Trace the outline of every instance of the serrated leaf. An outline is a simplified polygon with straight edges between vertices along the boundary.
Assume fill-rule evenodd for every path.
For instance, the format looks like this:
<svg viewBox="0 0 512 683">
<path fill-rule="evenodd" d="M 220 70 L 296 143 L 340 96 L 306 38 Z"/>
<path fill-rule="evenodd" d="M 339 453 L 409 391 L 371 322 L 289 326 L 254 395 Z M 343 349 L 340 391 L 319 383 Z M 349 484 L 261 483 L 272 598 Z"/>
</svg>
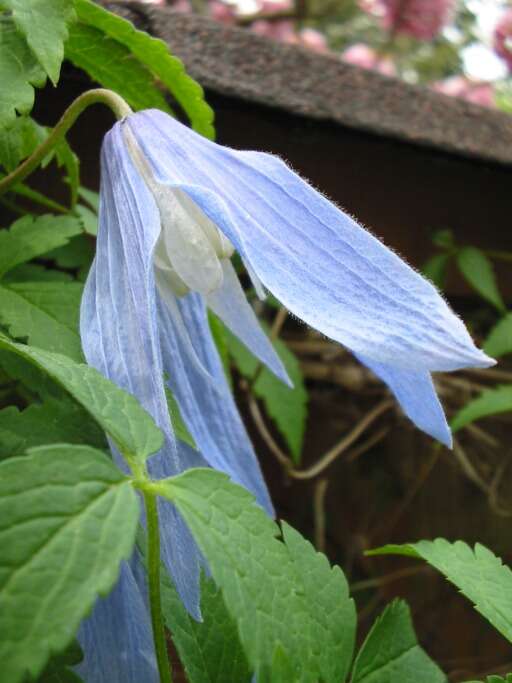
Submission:
<svg viewBox="0 0 512 683">
<path fill-rule="evenodd" d="M 468 402 L 452 419 L 450 423 L 451 429 L 453 433 L 473 422 L 482 418 L 502 413 L 512 411 L 512 385 L 505 385 L 483 391 L 478 397 Z"/>
<path fill-rule="evenodd" d="M 512 571 L 497 557 L 489 550 L 481 544 L 476 544 L 473 549 L 461 540 L 451 543 L 443 538 L 433 541 L 421 541 L 416 543 L 401 545 L 387 545 L 369 552 L 369 555 L 396 554 L 423 559 L 440 572 L 452 583 L 474 604 L 476 610 L 483 616 L 506 638 L 512 642 Z"/>
<path fill-rule="evenodd" d="M 17 113 L 22 114 L 28 114 L 32 109 L 34 102 L 34 87 L 42 87 L 47 79 L 45 73 L 29 48 L 23 37 L 16 28 L 12 20 L 2 15 L 0 22 L 0 129 L 11 126 L 15 121 Z"/>
<path fill-rule="evenodd" d="M 356 611 L 354 602 L 349 596 L 348 584 L 343 573 L 338 566 L 331 567 L 325 555 L 316 552 L 312 545 L 294 529 L 284 522 L 281 524 L 284 541 L 295 568 L 297 576 L 296 584 L 303 588 L 306 601 L 310 611 L 309 627 L 311 631 L 310 642 L 321 641 L 325 656 L 320 660 L 320 672 L 321 680 L 335 682 L 344 681 L 350 669 L 354 649 L 357 621 Z"/>
<path fill-rule="evenodd" d="M 299 364 L 295 356 L 281 340 L 273 340 L 274 347 L 280 357 L 293 384 L 293 388 L 288 387 L 266 368 L 261 368 L 259 362 L 235 336 L 225 327 L 225 338 L 229 352 L 241 374 L 251 380 L 258 376 L 252 387 L 254 394 L 262 399 L 268 414 L 275 422 L 277 427 L 287 443 L 295 463 L 299 463 L 300 459 L 307 416 L 307 404 L 308 398 Z"/>
<path fill-rule="evenodd" d="M 75 282 L 40 282 L 7 283 L 0 286 L 0 321 L 8 329 L 11 336 L 20 339 L 26 339 L 28 344 L 50 351 L 63 354 L 79 362 L 84 360 L 78 328 L 79 311 L 83 285 Z"/>
<path fill-rule="evenodd" d="M 346 608 L 345 586 L 340 582 L 338 594 L 333 590 L 338 570 L 330 570 L 324 561 L 319 562 L 311 548 L 301 548 L 311 556 L 296 565 L 292 552 L 278 539 L 279 529 L 245 489 L 230 482 L 225 474 L 208 469 L 192 469 L 181 475 L 153 484 L 155 492 L 173 502 L 185 520 L 208 563 L 214 580 L 222 590 L 226 607 L 237 622 L 240 638 L 252 670 L 266 679 L 273 662 L 276 644 L 280 643 L 294 670 L 294 680 L 303 683 L 317 683 L 322 671 L 325 683 L 340 683 L 336 678 L 325 678 L 325 672 L 335 670 L 346 651 L 346 641 L 333 645 L 324 641 L 324 630 L 318 626 L 326 616 L 313 614 L 317 603 L 310 604 L 310 588 L 317 580 L 318 596 L 322 596 L 322 584 L 327 581 L 331 598 L 330 613 Z M 325 607 L 323 597 L 319 609 Z"/>
<path fill-rule="evenodd" d="M 445 683 L 448 679 L 420 646 L 417 641 L 408 607 L 405 602 L 398 600 L 389 605 L 374 624 L 363 644 L 354 664 L 351 683 L 420 683 Z"/>
<path fill-rule="evenodd" d="M 151 417 L 139 404 L 135 398 L 115 385 L 93 368 L 84 364 L 79 364 L 62 355 L 15 343 L 0 334 L 0 348 L 18 355 L 48 375 L 56 383 L 73 397 L 109 435 L 122 453 L 142 461 L 162 447 L 163 436 Z"/>
<path fill-rule="evenodd" d="M 198 622 L 189 615 L 168 576 L 164 572 L 162 583 L 162 608 L 165 621 L 186 672 L 189 683 L 224 683 L 229 680 L 238 683 L 249 683 L 251 676 L 249 667 L 238 637 L 236 624 L 229 614 L 224 603 L 220 589 L 216 587 L 212 580 L 202 577 L 201 586 L 201 611 L 203 622 Z"/>
<path fill-rule="evenodd" d="M 433 256 L 425 263 L 422 269 L 424 275 L 434 283 L 439 288 L 444 288 L 447 267 L 451 259 L 451 255 L 447 253 L 441 253 Z"/>
<path fill-rule="evenodd" d="M 52 81 L 55 86 L 59 78 L 60 68 L 64 53 L 64 43 L 68 34 L 68 25 L 75 17 L 72 0 L 1 0 L 0 5 L 12 12 L 13 19 L 19 31 L 25 38 L 32 51 Z"/>
<path fill-rule="evenodd" d="M 0 542 L 2 549 L 2 562 L 0 566 L 0 656 L 3 683 L 20 683 L 26 674 L 35 677 L 41 672 L 52 654 L 63 650 L 72 640 L 81 620 L 90 610 L 98 595 L 104 595 L 113 587 L 118 575 L 120 562 L 129 557 L 133 549 L 139 516 L 139 503 L 131 483 L 104 454 L 88 447 L 61 445 L 36 449 L 26 457 L 9 459 L 0 464 Z"/>
<path fill-rule="evenodd" d="M 144 32 L 136 30 L 133 24 L 109 12 L 90 0 L 74 0 L 79 21 L 102 32 L 110 38 L 125 46 L 136 59 L 157 79 L 168 89 L 187 115 L 195 131 L 209 138 L 214 138 L 213 112 L 204 99 L 204 92 L 200 85 L 187 74 L 181 61 L 170 54 L 168 46 L 161 40 L 150 36 Z M 144 104 L 138 108 L 147 108 L 154 105 Z M 157 107 L 168 111 L 167 105 Z"/>
<path fill-rule="evenodd" d="M 76 66 L 87 72 L 92 79 L 105 87 L 113 90 L 123 97 L 133 109 L 157 108 L 170 112 L 169 108 L 163 95 L 156 86 L 151 72 L 135 58 L 127 47 L 110 38 L 102 31 L 82 23 L 76 23 L 70 29 L 70 34 L 65 46 L 66 58 Z"/>
<path fill-rule="evenodd" d="M 0 277 L 19 264 L 25 263 L 36 257 L 40 256 L 53 249 L 67 244 L 71 238 L 81 233 L 82 229 L 80 221 L 72 216 L 55 216 L 47 214 L 38 217 L 26 216 L 18 220 L 7 230 L 0 231 Z"/>
<path fill-rule="evenodd" d="M 459 268 L 466 279 L 469 283 L 481 296 L 492 304 L 502 313 L 506 308 L 498 288 L 491 261 L 482 251 L 474 247 L 464 247 L 457 253 L 456 257 Z"/>
<path fill-rule="evenodd" d="M 79 204 L 75 207 L 75 210 L 82 222 L 83 227 L 86 234 L 91 235 L 95 237 L 98 231 L 98 216 L 86 206 Z"/>
<path fill-rule="evenodd" d="M 9 172 L 15 169 L 19 164 L 23 160 L 31 154 L 36 148 L 40 144 L 46 139 L 47 135 L 46 129 L 38 124 L 35 120 L 27 116 L 21 116 L 16 119 L 14 123 L 4 134 L 0 136 L 0 164 Z"/>
<path fill-rule="evenodd" d="M 512 313 L 509 313 L 504 317 L 494 326 L 486 340 L 483 347 L 484 352 L 494 358 L 498 358 L 508 353 L 512 353 Z"/>
<path fill-rule="evenodd" d="M 0 459 L 23 455 L 28 449 L 38 446 L 59 443 L 82 444 L 89 445 L 98 449 L 108 449 L 104 434 L 97 425 L 82 408 L 72 401 L 60 401 L 50 398 L 42 403 L 33 403 L 22 411 L 13 405 L 0 410 Z"/>
</svg>

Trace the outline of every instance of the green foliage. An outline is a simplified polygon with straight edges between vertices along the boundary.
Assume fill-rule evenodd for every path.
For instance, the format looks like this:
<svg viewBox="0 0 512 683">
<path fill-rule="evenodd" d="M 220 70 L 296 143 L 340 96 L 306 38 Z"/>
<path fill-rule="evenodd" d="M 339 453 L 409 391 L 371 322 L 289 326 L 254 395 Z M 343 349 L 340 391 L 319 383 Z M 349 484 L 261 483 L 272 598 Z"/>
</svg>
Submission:
<svg viewBox="0 0 512 683">
<path fill-rule="evenodd" d="M 275 654 L 280 646 L 294 670 L 294 681 L 315 683 L 321 675 L 325 683 L 339 683 L 338 672 L 348 670 L 355 627 L 354 607 L 347 593 L 346 582 L 339 568 L 330 568 L 328 562 L 286 526 L 284 533 L 289 545 L 278 540 L 279 528 L 255 502 L 253 496 L 244 489 L 231 483 L 224 474 L 212 470 L 196 469 L 154 484 L 153 490 L 173 502 L 185 520 L 207 561 L 214 579 L 222 591 L 226 607 L 238 625 L 239 634 L 251 668 L 267 680 L 276 655 L 282 668 L 284 658 Z M 340 634 L 342 619 L 344 631 Z M 314 592 L 316 599 L 311 601 Z"/>
<path fill-rule="evenodd" d="M 0 6 L 11 11 L 14 22 L 19 31 L 25 38 L 31 50 L 54 84 L 56 84 L 59 78 L 61 64 L 64 54 L 64 43 L 68 34 L 68 24 L 74 19 L 73 0 L 0 0 Z"/>
<path fill-rule="evenodd" d="M 470 285 L 485 299 L 495 306 L 500 312 L 504 312 L 506 308 L 498 288 L 492 264 L 486 255 L 480 250 L 474 247 L 464 247 L 458 251 L 456 258 L 459 268 Z"/>
<path fill-rule="evenodd" d="M 174 643 L 186 672 L 189 683 L 224 683 L 229 680 L 238 683 L 249 683 L 251 675 L 247 660 L 239 641 L 236 623 L 227 610 L 220 589 L 216 587 L 213 581 L 203 576 L 201 584 L 201 605 L 202 623 L 195 621 L 187 612 L 172 583 L 165 573 L 162 583 L 162 608 L 167 627 L 170 629 Z"/>
<path fill-rule="evenodd" d="M 171 419 L 171 421 L 176 437 L 191 447 L 197 449 L 196 444 L 185 423 L 181 414 L 179 406 L 174 396 L 168 387 L 165 388 L 168 408 Z"/>
<path fill-rule="evenodd" d="M 52 654 L 68 647 L 81 620 L 89 611 L 98 595 L 105 595 L 116 581 L 121 560 L 128 558 L 133 548 L 139 513 L 137 497 L 129 481 L 104 454 L 83 446 L 62 445 L 35 449 L 27 457 L 10 459 L 0 464 L 0 492 L 2 564 L 0 571 L 0 660 L 2 664 L 2 680 L 6 683 L 20 683 L 26 674 L 37 676 L 44 668 Z"/>
<path fill-rule="evenodd" d="M 454 433 L 469 424 L 479 419 L 512 410 L 512 385 L 503 385 L 498 387 L 483 391 L 478 397 L 470 401 L 455 415 L 450 424 L 451 428 Z"/>
<path fill-rule="evenodd" d="M 486 683 L 512 683 L 512 674 L 508 674 L 505 679 L 500 676 L 495 675 L 491 675 L 486 678 Z M 465 683 L 480 683 L 482 682 L 476 681 L 468 681 Z"/>
<path fill-rule="evenodd" d="M 41 445 L 49 445 L 55 443 L 87 444 L 100 449 L 107 449 L 107 444 L 104 434 L 93 420 L 75 402 L 48 398 L 42 403 L 33 403 L 23 410 L 19 410 L 16 406 L 8 406 L 0 411 L 0 459 L 21 455 L 31 448 Z"/>
<path fill-rule="evenodd" d="M 62 216 L 44 215 L 36 217 L 27 215 L 15 222 L 8 231 L 4 230 L 0 231 L 0 277 L 17 265 L 24 263 L 49 251 L 67 244 L 71 238 L 81 233 L 82 229 L 80 221 L 72 216 Z"/>
<path fill-rule="evenodd" d="M 42 674 L 38 678 L 36 683 L 81 683 L 80 677 L 73 671 L 67 668 L 79 664 L 83 658 L 83 654 L 77 641 L 73 641 L 69 647 L 63 652 L 52 657 Z"/>
<path fill-rule="evenodd" d="M 444 683 L 448 680 L 443 673 L 432 661 L 417 642 L 408 606 L 400 599 L 389 605 L 374 624 L 363 644 L 354 664 L 351 683 L 393 683 L 414 681 L 414 683 Z"/>
<path fill-rule="evenodd" d="M 273 340 L 273 344 L 284 365 L 293 384 L 293 389 L 287 386 L 257 360 L 238 339 L 228 329 L 224 327 L 224 336 L 228 350 L 241 374 L 251 381 L 253 394 L 262 399 L 269 416 L 274 419 L 276 425 L 286 441 L 295 462 L 300 462 L 302 446 L 307 416 L 307 402 L 308 398 L 299 364 L 295 356 L 280 339 Z"/>
<path fill-rule="evenodd" d="M 512 642 L 512 571 L 497 557 L 489 550 L 478 543 L 473 549 L 461 541 L 451 543 L 444 539 L 437 539 L 433 541 L 421 541 L 416 543 L 403 545 L 387 545 L 369 552 L 369 555 L 396 554 L 423 559 L 438 570 L 451 582 L 473 603 L 477 611 L 483 616 L 506 638 Z"/>
<path fill-rule="evenodd" d="M 194 130 L 212 139 L 214 134 L 212 109 L 206 104 L 202 87 L 186 73 L 180 60 L 170 54 L 168 47 L 164 42 L 134 28 L 131 23 L 105 10 L 90 0 L 75 0 L 79 23 L 72 31 L 66 49 L 66 56 L 78 66 L 89 72 L 91 76 L 107 87 L 112 87 L 136 109 L 157 107 L 166 111 L 171 111 L 157 86 L 158 82 L 166 87 L 187 115 Z M 107 50 L 99 48 L 100 36 L 109 39 Z M 115 72 L 116 84 L 109 82 Z M 134 67 L 134 58 L 140 65 Z"/>
<path fill-rule="evenodd" d="M 61 353 L 79 362 L 83 360 L 78 325 L 79 309 L 83 286 L 78 282 L 38 282 L 22 282 L 0 285 L 0 320 L 9 331 L 10 335 L 16 338 L 24 338 L 30 344 L 46 350 Z"/>
<path fill-rule="evenodd" d="M 34 102 L 34 87 L 42 87 L 47 79 L 44 71 L 27 45 L 23 37 L 18 31 L 12 20 L 0 14 L 0 81 L 2 85 L 0 95 L 0 129 L 9 127 L 15 123 L 17 113 L 22 114 L 28 114 L 32 109 Z"/>
<path fill-rule="evenodd" d="M 486 340 L 483 347 L 485 352 L 492 357 L 497 358 L 512 352 L 512 313 L 510 313 L 505 316 L 493 327 Z"/>
<path fill-rule="evenodd" d="M 445 280 L 447 267 L 451 257 L 449 253 L 441 253 L 433 256 L 424 265 L 422 269 L 424 275 L 432 281 L 438 288 L 443 288 Z"/>
<path fill-rule="evenodd" d="M 9 172 L 15 169 L 21 161 L 30 155 L 38 145 L 45 140 L 47 136 L 45 127 L 40 126 L 33 118 L 26 116 L 19 116 L 8 130 L 5 135 L 0 135 L 0 164 Z"/>
<path fill-rule="evenodd" d="M 76 363 L 65 356 L 15 343 L 0 335 L 0 349 L 12 352 L 45 373 L 76 400 L 106 432 L 112 438 L 123 455 L 130 456 L 141 462 L 160 449 L 163 443 L 163 436 L 149 415 L 139 404 L 133 396 L 123 391 L 90 366 Z"/>
</svg>

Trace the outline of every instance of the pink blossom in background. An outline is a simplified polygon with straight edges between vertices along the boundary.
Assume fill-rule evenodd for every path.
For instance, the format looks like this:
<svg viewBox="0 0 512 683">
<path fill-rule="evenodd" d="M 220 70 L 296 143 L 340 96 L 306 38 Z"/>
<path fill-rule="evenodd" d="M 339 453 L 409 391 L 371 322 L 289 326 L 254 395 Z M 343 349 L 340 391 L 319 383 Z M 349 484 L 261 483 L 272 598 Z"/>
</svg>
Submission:
<svg viewBox="0 0 512 683">
<path fill-rule="evenodd" d="M 315 29 L 305 28 L 298 33 L 298 43 L 303 46 L 317 52 L 324 53 L 328 51 L 328 44 L 325 35 Z"/>
<path fill-rule="evenodd" d="M 458 75 L 436 83 L 432 85 L 433 89 L 443 94 L 456 97 L 482 106 L 491 108 L 495 107 L 494 89 L 491 83 L 475 81 L 464 76 Z"/>
<path fill-rule="evenodd" d="M 512 9 L 508 9 L 504 14 L 496 26 L 494 34 L 494 50 L 506 63 L 509 69 L 512 70 Z"/>
<path fill-rule="evenodd" d="M 358 43 L 351 46 L 341 54 L 342 61 L 367 69 L 376 71 L 387 76 L 392 76 L 396 75 L 396 68 L 392 61 L 389 57 L 381 56 L 372 48 L 362 43 Z"/>
<path fill-rule="evenodd" d="M 269 21 L 265 19 L 258 20 L 252 23 L 251 30 L 256 33 L 281 42 L 293 43 L 297 42 L 293 20 L 286 18 Z M 290 11 L 293 7 L 291 0 L 261 0 L 259 4 L 258 13 L 268 14 Z"/>
<path fill-rule="evenodd" d="M 192 8 L 189 0 L 175 0 L 169 4 L 164 1 L 157 4 L 167 4 L 171 7 L 173 11 L 186 14 L 192 12 Z"/>
<path fill-rule="evenodd" d="M 360 0 L 359 5 L 364 11 L 380 17 L 385 28 L 396 33 L 406 34 L 420 40 L 432 40 L 450 20 L 455 8 L 455 0 Z"/>
<path fill-rule="evenodd" d="M 236 10 L 234 5 L 229 5 L 218 0 L 211 0 L 208 5 L 210 16 L 217 21 L 228 25 L 232 25 L 236 23 Z"/>
</svg>

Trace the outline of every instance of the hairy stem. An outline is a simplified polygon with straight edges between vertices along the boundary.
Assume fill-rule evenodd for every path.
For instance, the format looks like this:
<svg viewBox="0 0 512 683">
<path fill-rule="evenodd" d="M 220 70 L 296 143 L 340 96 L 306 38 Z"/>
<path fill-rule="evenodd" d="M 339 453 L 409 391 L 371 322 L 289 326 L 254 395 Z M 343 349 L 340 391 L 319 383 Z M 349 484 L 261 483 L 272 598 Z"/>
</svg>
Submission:
<svg viewBox="0 0 512 683">
<path fill-rule="evenodd" d="M 143 493 L 147 522 L 147 530 L 148 544 L 147 553 L 148 573 L 149 595 L 153 636 L 158 667 L 161 683 L 172 683 L 172 677 L 167 650 L 161 604 L 160 575 L 160 543 L 158 519 L 157 499 L 155 495 L 146 489 Z"/>
<path fill-rule="evenodd" d="M 118 120 L 132 113 L 131 109 L 122 97 L 112 91 L 100 88 L 87 91 L 81 95 L 70 105 L 45 141 L 15 170 L 0 181 L 0 195 L 4 194 L 13 186 L 22 181 L 35 170 L 47 155 L 65 136 L 80 114 L 89 106 L 96 103 L 106 104 L 112 111 Z"/>
</svg>

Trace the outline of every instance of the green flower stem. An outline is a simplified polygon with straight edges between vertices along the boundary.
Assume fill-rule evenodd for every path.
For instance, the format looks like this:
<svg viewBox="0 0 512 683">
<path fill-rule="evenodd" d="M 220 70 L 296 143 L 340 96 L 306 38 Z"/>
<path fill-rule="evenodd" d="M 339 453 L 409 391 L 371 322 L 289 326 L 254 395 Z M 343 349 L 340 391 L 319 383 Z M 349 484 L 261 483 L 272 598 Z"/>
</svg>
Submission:
<svg viewBox="0 0 512 683">
<path fill-rule="evenodd" d="M 70 105 L 45 141 L 15 170 L 0 181 L 0 195 L 4 194 L 13 186 L 22 181 L 35 170 L 51 150 L 63 139 L 78 117 L 86 108 L 93 104 L 100 103 L 104 104 L 112 110 L 117 119 L 121 119 L 133 112 L 124 100 L 114 92 L 109 90 L 100 88 L 87 91 L 81 95 Z"/>
<path fill-rule="evenodd" d="M 148 579 L 151 616 L 155 649 L 161 683 L 172 683 L 172 677 L 166 644 L 166 640 L 161 605 L 160 574 L 160 543 L 158 519 L 157 498 L 148 487 L 144 487 L 143 492 L 146 513 L 148 546 L 147 551 Z"/>
</svg>

